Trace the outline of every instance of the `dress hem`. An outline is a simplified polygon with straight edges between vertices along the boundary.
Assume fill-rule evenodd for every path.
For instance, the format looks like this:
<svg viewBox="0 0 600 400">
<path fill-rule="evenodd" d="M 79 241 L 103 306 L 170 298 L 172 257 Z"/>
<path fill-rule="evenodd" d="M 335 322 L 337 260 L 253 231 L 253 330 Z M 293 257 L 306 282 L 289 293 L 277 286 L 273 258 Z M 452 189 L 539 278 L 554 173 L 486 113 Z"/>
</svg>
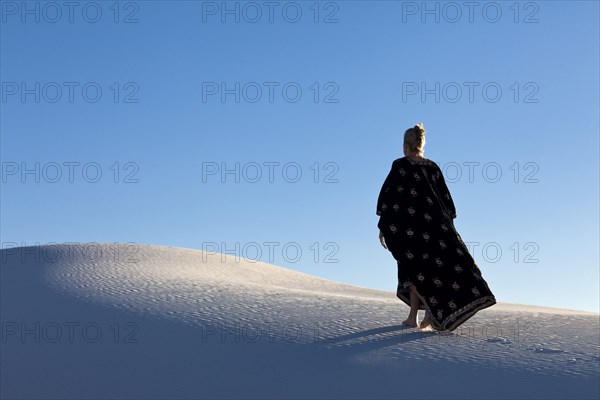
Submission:
<svg viewBox="0 0 600 400">
<path fill-rule="evenodd" d="M 419 310 L 425 310 L 431 314 L 431 326 L 437 331 L 452 331 L 465 322 L 478 312 L 497 303 L 494 296 L 485 296 L 474 301 L 454 312 L 447 317 L 440 323 L 431 311 L 423 296 L 417 292 L 417 295 L 420 300 Z M 410 307 L 410 298 L 405 294 L 406 288 L 401 289 L 398 285 L 396 296 Z"/>
</svg>

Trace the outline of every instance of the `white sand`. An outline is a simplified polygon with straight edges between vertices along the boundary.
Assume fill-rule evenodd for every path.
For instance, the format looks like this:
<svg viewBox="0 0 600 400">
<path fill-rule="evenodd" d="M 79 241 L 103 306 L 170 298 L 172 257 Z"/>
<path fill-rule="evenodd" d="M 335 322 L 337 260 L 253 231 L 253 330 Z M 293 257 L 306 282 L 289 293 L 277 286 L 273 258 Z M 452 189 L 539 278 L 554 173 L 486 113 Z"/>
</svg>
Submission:
<svg viewBox="0 0 600 400">
<path fill-rule="evenodd" d="M 2 336 L 0 398 L 420 398 L 598 398 L 600 394 L 600 349 L 599 314 L 586 312 L 501 303 L 482 311 L 453 333 L 425 332 L 400 326 L 408 311 L 394 293 L 341 284 L 269 264 L 235 259 L 230 254 L 223 263 L 220 255 L 209 255 L 197 250 L 158 246 L 99 245 L 49 246 L 3 250 L 0 273 Z M 395 289 L 395 275 L 390 275 L 390 291 Z"/>
</svg>

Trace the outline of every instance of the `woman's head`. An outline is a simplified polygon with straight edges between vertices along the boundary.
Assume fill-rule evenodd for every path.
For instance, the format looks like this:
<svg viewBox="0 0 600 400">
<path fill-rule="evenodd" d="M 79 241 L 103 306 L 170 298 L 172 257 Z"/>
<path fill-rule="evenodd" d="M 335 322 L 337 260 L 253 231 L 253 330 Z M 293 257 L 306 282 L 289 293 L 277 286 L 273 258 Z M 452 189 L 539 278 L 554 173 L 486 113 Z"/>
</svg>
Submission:
<svg viewBox="0 0 600 400">
<path fill-rule="evenodd" d="M 424 151 L 425 142 L 425 130 L 422 123 L 418 123 L 417 125 L 406 130 L 404 134 L 404 151 L 405 155 L 409 154 L 422 156 Z"/>
</svg>

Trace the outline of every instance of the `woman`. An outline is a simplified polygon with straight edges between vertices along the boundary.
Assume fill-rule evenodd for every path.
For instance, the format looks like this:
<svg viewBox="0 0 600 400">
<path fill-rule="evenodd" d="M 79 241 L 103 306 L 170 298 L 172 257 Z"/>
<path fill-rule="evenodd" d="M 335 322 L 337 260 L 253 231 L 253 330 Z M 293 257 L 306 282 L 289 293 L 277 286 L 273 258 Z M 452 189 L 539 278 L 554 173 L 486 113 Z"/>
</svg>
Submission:
<svg viewBox="0 0 600 400">
<path fill-rule="evenodd" d="M 425 310 L 426 314 L 419 327 L 424 328 L 430 325 L 435 330 L 453 330 L 480 310 L 494 305 L 496 301 L 474 260 L 454 226 L 453 221 L 456 216 L 455 206 L 440 169 L 436 163 L 423 157 L 425 141 L 425 131 L 420 123 L 404 132 L 404 157 L 395 160 L 379 194 L 377 205 L 377 213 L 380 217 L 378 225 L 381 244 L 391 252 L 398 265 L 398 281 L 397 296 L 410 307 L 409 317 L 402 324 L 416 327 L 418 309 Z"/>
</svg>

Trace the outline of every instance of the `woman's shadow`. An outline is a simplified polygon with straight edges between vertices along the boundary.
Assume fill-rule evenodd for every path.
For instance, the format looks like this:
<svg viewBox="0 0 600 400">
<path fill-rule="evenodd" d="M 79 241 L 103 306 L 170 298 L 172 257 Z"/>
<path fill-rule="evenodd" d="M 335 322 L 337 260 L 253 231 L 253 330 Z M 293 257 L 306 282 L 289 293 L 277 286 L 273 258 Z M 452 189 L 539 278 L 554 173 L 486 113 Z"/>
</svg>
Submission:
<svg viewBox="0 0 600 400">
<path fill-rule="evenodd" d="M 359 353 L 368 352 L 391 346 L 414 341 L 422 341 L 432 337 L 443 333 L 430 330 L 422 330 L 402 325 L 394 325 L 381 327 L 330 337 L 326 337 L 320 338 L 311 344 L 339 353 L 350 353 L 354 354 Z"/>
</svg>

